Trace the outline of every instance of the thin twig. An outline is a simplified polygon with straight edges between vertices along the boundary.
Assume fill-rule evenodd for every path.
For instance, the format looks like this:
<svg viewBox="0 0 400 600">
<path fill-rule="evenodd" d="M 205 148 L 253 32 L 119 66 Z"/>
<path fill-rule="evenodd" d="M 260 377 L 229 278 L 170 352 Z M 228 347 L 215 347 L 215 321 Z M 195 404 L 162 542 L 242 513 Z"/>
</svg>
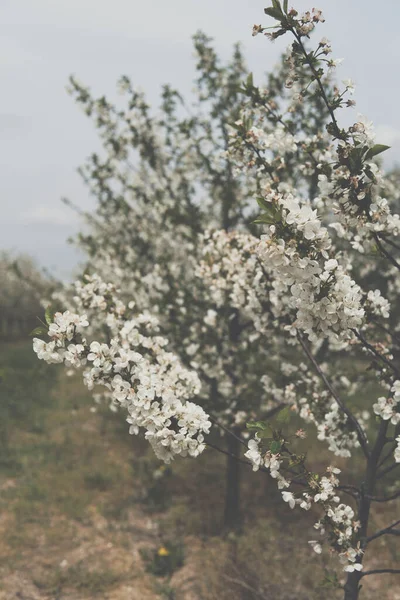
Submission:
<svg viewBox="0 0 400 600">
<path fill-rule="evenodd" d="M 253 467 L 253 464 L 250 462 L 240 458 L 232 453 L 217 446 L 210 442 L 206 442 L 206 445 L 215 450 L 223 454 L 235 459 L 236 461 L 249 466 Z M 307 487 L 307 481 L 303 480 L 299 480 L 291 479 L 290 483 L 296 485 L 300 485 L 303 487 Z M 260 464 L 259 470 L 267 474 L 272 478 L 269 470 L 264 466 Z M 291 474 L 298 475 L 296 474 L 291 472 Z"/>
<path fill-rule="evenodd" d="M 371 542 L 371 541 L 380 537 L 386 534 L 393 534 L 392 530 L 398 525 L 400 524 L 400 519 L 389 526 L 383 529 L 368 537 L 366 540 L 367 543 Z M 395 531 L 397 532 L 393 535 L 400 535 L 400 531 Z"/>
<path fill-rule="evenodd" d="M 357 504 L 359 504 L 360 496 L 360 490 L 354 486 L 339 485 L 336 489 L 351 496 L 354 500 L 356 500 Z"/>
<path fill-rule="evenodd" d="M 389 238 L 385 237 L 386 236 L 381 233 L 377 234 L 379 238 L 383 240 L 386 243 L 390 245 L 395 248 L 395 249 L 400 250 L 400 246 L 394 242 L 394 241 Z"/>
<path fill-rule="evenodd" d="M 390 496 L 384 497 L 385 496 L 380 497 L 374 496 L 365 496 L 369 499 L 374 502 L 388 502 L 392 500 L 396 499 L 400 497 L 400 490 L 398 490 L 398 491 Z"/>
<path fill-rule="evenodd" d="M 400 338 L 393 332 L 389 329 L 383 325 L 376 319 L 372 317 L 370 317 L 370 321 L 379 328 L 386 333 L 394 340 L 398 343 L 400 343 Z"/>
<path fill-rule="evenodd" d="M 396 468 L 400 466 L 400 463 L 394 463 L 380 472 L 377 476 L 377 479 L 380 479 L 390 472 Z"/>
<path fill-rule="evenodd" d="M 387 359 L 382 355 L 364 338 L 360 332 L 355 329 L 350 329 L 356 336 L 362 344 L 365 347 L 392 370 L 396 375 L 400 375 L 399 370 Z"/>
<path fill-rule="evenodd" d="M 220 423 L 209 416 L 210 417 L 208 417 L 212 424 L 216 425 L 218 427 L 233 437 L 239 442 L 243 445 L 247 447 L 247 443 L 244 440 L 229 429 Z"/>
<path fill-rule="evenodd" d="M 206 442 L 206 445 L 221 453 L 233 458 L 239 462 L 247 465 L 252 466 L 252 463 L 243 459 L 242 459 L 230 452 L 218 447 L 213 444 L 209 442 Z"/>
<path fill-rule="evenodd" d="M 391 263 L 393 265 L 399 270 L 400 270 L 400 263 L 385 249 L 378 236 L 377 233 L 373 233 L 373 237 L 379 250 Z"/>
<path fill-rule="evenodd" d="M 365 434 L 356 418 L 346 406 L 338 395 L 314 358 L 305 342 L 299 334 L 298 337 L 299 341 L 304 351 L 328 390 L 331 394 L 344 414 L 346 415 L 354 427 L 357 433 L 358 440 L 365 455 L 367 458 L 369 456 L 368 441 Z"/>
<path fill-rule="evenodd" d="M 374 574 L 385 574 L 383 573 L 392 574 L 400 574 L 400 569 L 373 569 L 375 570 L 364 571 L 366 572 L 361 572 L 360 576 L 363 577 Z"/>
<path fill-rule="evenodd" d="M 320 90 L 321 96 L 329 112 L 331 119 L 333 125 L 335 129 L 335 135 L 340 139 L 342 139 L 341 133 L 335 116 L 334 111 L 328 99 L 323 85 L 320 77 L 317 71 L 311 61 L 302 41 L 300 37 L 295 29 L 291 28 L 291 30 L 299 45 L 302 51 L 306 61 L 315 79 Z"/>
</svg>

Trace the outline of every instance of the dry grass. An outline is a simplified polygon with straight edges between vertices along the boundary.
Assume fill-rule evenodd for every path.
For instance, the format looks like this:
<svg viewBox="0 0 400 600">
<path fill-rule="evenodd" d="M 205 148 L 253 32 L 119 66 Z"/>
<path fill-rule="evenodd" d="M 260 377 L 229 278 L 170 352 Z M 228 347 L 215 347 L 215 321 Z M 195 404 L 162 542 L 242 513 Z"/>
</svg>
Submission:
<svg viewBox="0 0 400 600">
<path fill-rule="evenodd" d="M 33 423 L 9 416 L 8 423 L 9 435 L 0 470 L 0 600 L 22 599 L 29 600 L 81 600 L 95 598 L 114 600 L 154 600 L 158 598 L 173 600 L 301 600 L 341 599 L 341 592 L 321 587 L 325 568 L 334 569 L 337 565 L 326 556 L 314 557 L 307 546 L 307 539 L 313 538 L 313 514 L 304 515 L 283 505 L 273 483 L 258 474 L 243 471 L 242 502 L 247 514 L 242 530 L 236 534 L 222 535 L 224 480 L 224 459 L 210 450 L 196 461 L 177 461 L 172 468 L 164 470 L 161 480 L 154 479 L 154 473 L 160 466 L 144 443 L 129 436 L 123 418 L 103 408 L 93 412 L 93 403 L 77 379 L 67 377 L 60 371 L 58 380 L 50 383 L 26 413 Z M 184 545 L 185 564 L 170 576 L 157 578 L 147 572 L 141 550 L 146 549 L 150 555 L 163 545 L 179 541 Z M 400 600 L 394 578 L 370 578 L 363 599 Z M 399 562 L 399 538 L 382 538 L 376 541 L 376 560 L 368 559 L 368 567 Z M 373 518 L 372 530 L 390 522 L 395 516 L 383 505 Z M 14 364 L 19 352 L 25 357 L 25 347 L 0 350 L 0 369 L 13 357 Z M 325 464 L 331 458 L 324 449 L 315 462 Z"/>
</svg>

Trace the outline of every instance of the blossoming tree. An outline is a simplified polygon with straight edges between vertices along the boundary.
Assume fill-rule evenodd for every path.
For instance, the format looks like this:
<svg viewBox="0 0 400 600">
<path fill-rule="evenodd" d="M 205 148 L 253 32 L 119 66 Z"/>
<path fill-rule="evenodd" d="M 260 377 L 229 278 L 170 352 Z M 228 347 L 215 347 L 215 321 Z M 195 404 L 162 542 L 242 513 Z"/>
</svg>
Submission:
<svg viewBox="0 0 400 600">
<path fill-rule="evenodd" d="M 381 480 L 399 466 L 399 372 L 394 357 L 398 341 L 395 324 L 390 323 L 390 305 L 379 289 L 364 289 L 354 278 L 368 282 L 371 261 L 385 259 L 382 276 L 382 290 L 391 294 L 397 286 L 399 267 L 396 238 L 399 233 L 399 215 L 392 213 L 388 199 L 384 197 L 385 183 L 374 158 L 388 148 L 375 142 L 371 124 L 361 118 L 348 129 L 340 127 L 337 111 L 354 104 L 348 93 L 352 91 L 352 82 L 344 82 L 343 90 L 328 91 L 323 82 L 325 70 L 335 66 L 329 42 L 324 38 L 311 51 L 304 42 L 316 25 L 324 20 L 320 10 L 301 14 L 276 0 L 264 11 L 276 21 L 271 29 L 255 25 L 254 34 L 264 33 L 272 40 L 289 33 L 293 38 L 288 59 L 293 69 L 291 79 L 297 86 L 295 101 L 306 102 L 311 90 L 316 91 L 329 111 L 330 119 L 327 129 L 331 139 L 330 144 L 321 152 L 304 140 L 296 140 L 313 162 L 319 182 L 319 197 L 305 198 L 300 189 L 281 185 L 277 173 L 272 179 L 269 157 L 263 146 L 263 136 L 258 133 L 257 123 L 241 124 L 232 143 L 233 153 L 239 148 L 239 165 L 264 173 L 263 218 L 267 227 L 258 248 L 260 259 L 270 267 L 274 285 L 279 291 L 279 318 L 287 321 L 286 330 L 309 363 L 286 368 L 290 391 L 303 417 L 317 425 L 320 439 L 327 439 L 330 448 L 336 455 L 349 456 L 352 448 L 359 447 L 364 455 L 366 467 L 361 481 L 351 486 L 340 486 L 337 475 L 341 472 L 333 466 L 321 477 L 307 470 L 303 456 L 297 455 L 289 441 L 279 433 L 278 446 L 265 446 L 264 437 L 269 438 L 266 424 L 261 423 L 255 437 L 249 444 L 247 455 L 256 470 L 262 465 L 274 475 L 281 487 L 291 487 L 301 479 L 302 490 L 299 494 L 288 489 L 282 492 L 283 500 L 306 511 L 314 504 L 321 505 L 324 515 L 315 527 L 338 553 L 348 577 L 344 588 L 346 600 L 358 598 L 361 578 L 378 572 L 396 573 L 394 569 L 363 570 L 363 556 L 370 544 L 383 535 L 396 535 L 398 522 L 372 534 L 368 531 L 369 515 L 374 502 L 395 500 L 400 494 L 396 489 L 384 497 L 375 496 Z M 349 397 L 373 386 L 380 390 L 371 408 L 377 419 L 377 431 L 366 423 L 369 406 L 363 404 L 361 415 L 349 408 Z M 350 380 L 337 380 L 348 355 L 358 365 Z M 338 490 L 352 496 L 357 510 L 341 502 Z M 327 345 L 329 360 L 321 364 L 317 354 L 323 344 Z M 317 553 L 322 552 L 321 539 L 309 542 Z M 308 75 L 303 81 L 297 72 L 298 66 L 307 68 Z M 297 474 L 282 479 L 282 466 Z M 250 88 L 247 94 L 258 99 L 257 89 Z M 366 372 L 365 362 L 370 363 Z"/>
<path fill-rule="evenodd" d="M 282 405 L 270 402 L 263 377 L 270 352 L 260 339 L 269 316 L 260 303 L 266 294 L 252 288 L 265 285 L 263 271 L 254 251 L 258 241 L 249 233 L 257 228 L 252 223 L 256 215 L 252 199 L 256 189 L 255 179 L 245 174 L 234 176 L 232 160 L 229 155 L 231 123 L 236 121 L 246 100 L 242 94 L 241 82 L 247 74 L 239 49 L 235 48 L 231 62 L 222 66 L 208 38 L 199 32 L 194 39 L 197 58 L 196 98 L 188 108 L 177 92 L 164 87 L 160 114 L 153 115 L 142 94 L 135 91 L 127 78 L 122 78 L 120 86 L 128 107 L 121 110 L 104 98 L 94 99 L 87 89 L 72 78 L 71 91 L 86 113 L 94 119 L 104 147 L 103 156 L 92 155 L 82 169 L 82 175 L 98 201 L 96 212 L 88 216 L 88 228 L 78 241 L 90 257 L 87 269 L 116 285 L 127 302 L 134 300 L 137 308 L 158 316 L 162 330 L 183 362 L 198 373 L 203 385 L 198 400 L 216 421 L 222 433 L 227 426 L 233 428 L 235 436 L 227 436 L 227 483 L 225 521 L 228 527 L 237 526 L 239 519 L 239 465 L 240 439 L 247 419 L 275 412 Z M 262 130 L 270 136 L 277 126 L 281 128 L 281 145 L 272 151 L 284 179 L 293 177 L 295 170 L 306 188 L 315 185 L 313 172 L 294 161 L 292 155 L 297 149 L 271 110 Z M 277 108 L 288 101 L 282 83 L 288 75 L 288 65 L 283 61 L 277 75 L 270 76 L 264 96 Z M 292 114 L 293 130 L 301 127 L 301 110 Z M 74 311 L 74 303 L 59 295 L 58 299 Z M 210 275 L 218 271 L 225 274 L 215 282 Z M 313 124 L 305 126 L 309 133 L 319 129 Z M 319 109 L 321 123 L 328 112 Z M 315 113 L 321 102 L 315 96 Z M 259 321 L 254 325 L 253 314 L 259 315 Z M 101 318 L 96 327 L 101 332 Z"/>
<path fill-rule="evenodd" d="M 271 27 L 254 26 L 253 35 L 265 34 L 272 39 L 291 34 L 292 42 L 284 65 L 285 86 L 271 78 L 271 89 L 256 86 L 250 75 L 238 91 L 245 72 L 238 50 L 230 67 L 221 67 L 206 38 L 196 37 L 200 71 L 198 113 L 180 117 L 185 106 L 177 93 L 165 88 L 160 118 L 151 117 L 145 99 L 123 80 L 129 99 L 129 111 L 119 111 L 104 99 L 94 100 L 86 89 L 73 81 L 73 88 L 87 113 L 94 116 L 108 154 L 104 160 L 94 155 L 83 172 L 99 203 L 95 214 L 89 217 L 91 231 L 80 239 L 91 255 L 87 279 L 76 284 L 74 297 L 64 296 L 67 312 L 47 315 L 49 342 L 36 338 L 33 346 L 41 359 L 83 369 L 84 380 L 91 389 L 96 383 L 107 389 L 113 402 L 126 409 L 131 432 L 143 431 L 159 457 L 167 462 L 177 455 L 197 456 L 205 449 L 212 422 L 223 428 L 232 444 L 227 453 L 235 461 L 239 444 L 246 445 L 245 457 L 254 470 L 266 471 L 276 482 L 284 500 L 293 509 L 320 511 L 315 538 L 308 543 L 318 555 L 326 544 L 337 554 L 347 576 L 344 591 L 345 600 L 357 600 L 362 578 L 375 573 L 397 573 L 396 568 L 364 569 L 364 555 L 378 537 L 399 534 L 399 520 L 376 532 L 369 531 L 370 514 L 375 502 L 394 501 L 400 494 L 390 478 L 400 463 L 400 374 L 397 364 L 399 337 L 393 315 L 400 285 L 399 232 L 400 218 L 390 206 L 398 199 L 393 178 L 385 179 L 375 157 L 387 148 L 375 142 L 371 124 L 360 118 L 346 129 L 339 122 L 340 109 L 354 106 L 352 82 L 346 81 L 342 90 L 330 80 L 329 72 L 336 67 L 329 42 L 323 38 L 311 50 L 305 42 L 323 17 L 318 9 L 300 15 L 285 2 L 274 1 L 264 12 L 275 21 Z M 361 480 L 349 481 L 336 465 L 328 465 L 324 473 L 315 473 L 300 448 L 306 430 L 274 425 L 266 416 L 286 406 L 316 430 L 318 437 L 343 462 L 356 454 L 366 462 Z M 252 438 L 246 443 L 239 427 L 246 421 Z M 254 227 L 255 198 L 262 210 Z"/>
</svg>

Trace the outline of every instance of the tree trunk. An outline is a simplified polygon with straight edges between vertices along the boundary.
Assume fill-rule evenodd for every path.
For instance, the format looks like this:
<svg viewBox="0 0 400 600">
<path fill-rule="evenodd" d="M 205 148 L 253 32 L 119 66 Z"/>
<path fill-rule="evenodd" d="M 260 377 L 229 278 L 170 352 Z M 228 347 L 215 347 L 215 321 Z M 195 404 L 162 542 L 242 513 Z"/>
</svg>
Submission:
<svg viewBox="0 0 400 600">
<path fill-rule="evenodd" d="M 388 427 L 388 421 L 381 421 L 376 441 L 374 446 L 367 460 L 367 464 L 364 482 L 361 485 L 361 493 L 359 503 L 358 518 L 361 525 L 358 536 L 363 546 L 363 540 L 367 539 L 369 517 L 370 513 L 371 503 L 370 497 L 374 494 L 376 483 L 379 459 L 384 446 Z M 362 572 L 357 572 L 348 573 L 347 580 L 344 589 L 345 593 L 344 600 L 358 600 L 360 589 L 360 581 L 363 577 Z M 363 556 L 361 555 L 358 562 L 362 562 Z"/>
<path fill-rule="evenodd" d="M 358 600 L 359 596 L 360 587 L 359 583 L 361 578 L 361 572 L 355 572 L 349 573 L 344 589 L 345 593 L 344 600 Z"/>
<path fill-rule="evenodd" d="M 361 524 L 360 533 L 359 537 L 362 539 L 367 537 L 368 524 L 371 502 L 366 496 L 366 494 L 372 494 L 375 486 L 376 470 L 376 463 L 371 464 L 373 460 L 369 459 L 367 468 L 366 479 L 361 489 L 362 495 L 361 493 L 358 515 L 359 520 Z M 356 571 L 355 572 L 349 573 L 344 588 L 345 593 L 344 600 L 358 600 L 360 589 L 360 581 L 363 573 Z M 358 562 L 362 562 L 362 555 L 361 555 Z"/>
<path fill-rule="evenodd" d="M 226 481 L 225 502 L 224 523 L 225 529 L 236 529 L 240 524 L 240 464 L 237 459 L 240 454 L 240 442 L 231 435 L 227 435 L 227 450 L 231 454 L 227 456 L 226 469 Z"/>
</svg>

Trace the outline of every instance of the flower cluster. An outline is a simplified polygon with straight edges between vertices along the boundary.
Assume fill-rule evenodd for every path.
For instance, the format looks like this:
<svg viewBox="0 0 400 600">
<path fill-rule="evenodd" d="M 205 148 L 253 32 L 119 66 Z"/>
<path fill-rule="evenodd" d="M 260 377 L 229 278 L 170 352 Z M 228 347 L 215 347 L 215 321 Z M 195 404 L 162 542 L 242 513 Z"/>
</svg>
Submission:
<svg viewBox="0 0 400 600">
<path fill-rule="evenodd" d="M 325 174 L 319 174 L 319 188 L 322 199 L 326 199 L 333 203 L 333 208 L 336 215 L 336 222 L 332 224 L 339 236 L 348 240 L 354 249 L 362 253 L 366 253 L 374 248 L 377 239 L 387 236 L 398 236 L 400 232 L 400 216 L 392 213 L 388 199 L 381 196 L 380 191 L 383 175 L 381 171 L 372 159 L 375 154 L 382 151 L 386 147 L 376 145 L 372 124 L 361 117 L 358 122 L 352 125 L 339 141 L 337 148 L 337 163 L 334 170 L 330 170 L 329 176 Z M 355 170 L 352 162 L 356 157 L 359 168 Z"/>
<path fill-rule="evenodd" d="M 248 450 L 245 455 L 252 465 L 254 472 L 261 468 L 267 469 L 273 479 L 277 481 L 278 489 L 282 489 L 282 499 L 293 509 L 297 506 L 304 510 L 310 510 L 314 504 L 324 511 L 324 516 L 314 525 L 322 536 L 328 532 L 331 543 L 337 552 L 345 570 L 349 572 L 362 569 L 362 564 L 358 560 L 362 550 L 353 547 L 354 536 L 361 525 L 355 519 L 354 510 L 349 506 L 340 502 L 338 491 L 339 481 L 337 477 L 341 470 L 334 467 L 328 467 L 326 474 L 321 477 L 304 470 L 306 491 L 297 494 L 287 489 L 291 486 L 291 480 L 281 473 L 289 463 L 295 463 L 293 454 L 288 451 L 284 439 L 280 443 L 280 451 L 274 454 L 270 450 L 264 451 L 260 448 L 262 442 L 256 433 L 256 437 L 248 442 Z M 322 549 L 321 542 L 312 539 L 309 543 L 316 553 L 321 553 Z"/>
<path fill-rule="evenodd" d="M 296 365 L 281 363 L 282 378 L 279 384 L 274 382 L 273 378 L 267 375 L 263 376 L 262 381 L 267 395 L 276 406 L 281 404 L 286 405 L 295 412 L 308 424 L 313 424 L 317 430 L 318 440 L 327 442 L 329 450 L 337 456 L 350 457 L 352 450 L 359 447 L 359 441 L 357 435 L 347 416 L 342 411 L 327 389 L 323 387 L 321 379 L 316 375 L 303 363 Z M 335 389 L 351 394 L 350 385 L 346 377 L 342 376 L 335 381 Z M 365 430 L 369 415 L 368 411 L 364 410 L 362 414 L 356 414 L 360 424 Z"/>
<path fill-rule="evenodd" d="M 268 151 L 283 155 L 286 153 L 291 153 L 296 152 L 298 140 L 283 127 L 279 122 L 273 132 L 269 132 L 264 129 L 254 126 L 249 129 L 246 134 L 248 143 L 257 151 L 265 152 Z M 236 126 L 242 126 L 244 122 L 240 121 L 236 121 Z"/>
<path fill-rule="evenodd" d="M 379 397 L 377 401 L 373 406 L 374 413 L 379 416 L 384 420 L 388 421 L 389 419 L 392 424 L 397 425 L 400 421 L 400 381 L 396 380 L 391 388 L 391 392 L 393 392 L 392 397 Z"/>
<path fill-rule="evenodd" d="M 388 300 L 384 297 L 379 289 L 368 291 L 367 297 L 366 308 L 374 315 L 383 317 L 384 319 L 388 319 L 390 315 L 390 304 Z"/>
<path fill-rule="evenodd" d="M 255 328 L 256 332 L 264 333 L 268 332 L 269 314 L 269 282 L 266 276 L 266 271 L 260 263 L 257 254 L 258 239 L 250 234 L 237 232 L 227 232 L 223 230 L 218 230 L 213 232 L 206 232 L 203 238 L 202 251 L 202 258 L 196 270 L 196 275 L 202 279 L 214 304 L 218 307 L 222 307 L 228 302 L 233 308 L 238 309 L 245 320 L 252 323 Z"/>
<path fill-rule="evenodd" d="M 50 364 L 53 363 L 62 363 L 66 354 L 67 356 L 68 364 L 73 364 L 80 367 L 81 363 L 80 355 L 83 354 L 84 348 L 82 344 L 75 345 L 71 343 L 65 348 L 66 342 L 72 342 L 77 335 L 81 335 L 85 327 L 89 325 L 86 315 L 81 315 L 74 314 L 69 311 L 55 313 L 53 322 L 49 324 L 48 334 L 51 339 L 50 343 L 34 337 L 33 343 L 33 347 L 39 359 L 43 360 Z"/>
<path fill-rule="evenodd" d="M 301 13 L 301 16 L 293 7 L 289 10 L 282 11 L 280 4 L 275 2 L 272 8 L 265 9 L 266 14 L 268 14 L 280 20 L 286 17 L 286 21 L 289 21 L 291 25 L 296 27 L 297 33 L 301 36 L 307 36 L 314 30 L 316 23 L 325 21 L 321 10 L 317 8 L 312 8 L 312 10 Z M 271 41 L 282 35 L 282 29 L 272 33 L 268 32 L 264 33 L 266 29 L 259 25 L 254 25 L 252 33 L 253 37 L 263 32 Z"/>
<path fill-rule="evenodd" d="M 200 383 L 197 375 L 182 366 L 176 355 L 166 350 L 167 340 L 159 335 L 157 319 L 147 314 L 132 315 L 118 298 L 113 286 L 105 283 L 97 276 L 87 277 L 86 284 L 76 284 L 76 301 L 78 306 L 103 311 L 112 336 L 108 343 L 96 341 L 89 342 L 83 336 L 84 330 L 89 324 L 86 315 L 73 314 L 69 311 L 55 314 L 48 330 L 49 342 L 34 338 L 34 349 L 40 359 L 50 362 L 64 362 L 68 367 L 83 368 L 83 380 L 90 390 L 99 385 L 108 389 L 115 404 L 126 409 L 130 426 L 129 431 L 136 434 L 142 429 L 158 457 L 168 463 L 176 456 L 198 456 L 205 448 L 204 437 L 212 425 L 203 409 L 189 400 L 200 392 Z"/>
<path fill-rule="evenodd" d="M 273 286 L 277 294 L 287 293 L 287 300 L 281 309 L 293 311 L 295 318 L 290 328 L 292 334 L 299 330 L 307 334 L 311 341 L 316 341 L 322 337 L 333 337 L 333 339 L 348 339 L 351 335 L 351 329 L 359 327 L 363 321 L 362 292 L 360 288 L 335 258 L 330 258 L 328 252 L 331 242 L 327 229 L 321 225 L 316 210 L 294 198 L 291 194 L 271 193 L 267 197 L 275 211 L 276 221 L 262 237 L 259 247 L 259 255 L 264 264 L 269 266 L 274 277 Z"/>
<path fill-rule="evenodd" d="M 250 439 L 248 443 L 248 450 L 244 455 L 251 463 L 254 471 L 258 471 L 261 467 L 269 470 L 271 477 L 277 480 L 278 489 L 288 488 L 290 484 L 279 471 L 282 463 L 279 453 L 273 454 L 270 450 L 262 454 L 259 447 L 260 441 L 257 437 L 254 439 Z"/>
<path fill-rule="evenodd" d="M 394 459 L 396 463 L 400 463 L 400 434 L 396 439 L 396 447 L 394 453 Z"/>
</svg>

